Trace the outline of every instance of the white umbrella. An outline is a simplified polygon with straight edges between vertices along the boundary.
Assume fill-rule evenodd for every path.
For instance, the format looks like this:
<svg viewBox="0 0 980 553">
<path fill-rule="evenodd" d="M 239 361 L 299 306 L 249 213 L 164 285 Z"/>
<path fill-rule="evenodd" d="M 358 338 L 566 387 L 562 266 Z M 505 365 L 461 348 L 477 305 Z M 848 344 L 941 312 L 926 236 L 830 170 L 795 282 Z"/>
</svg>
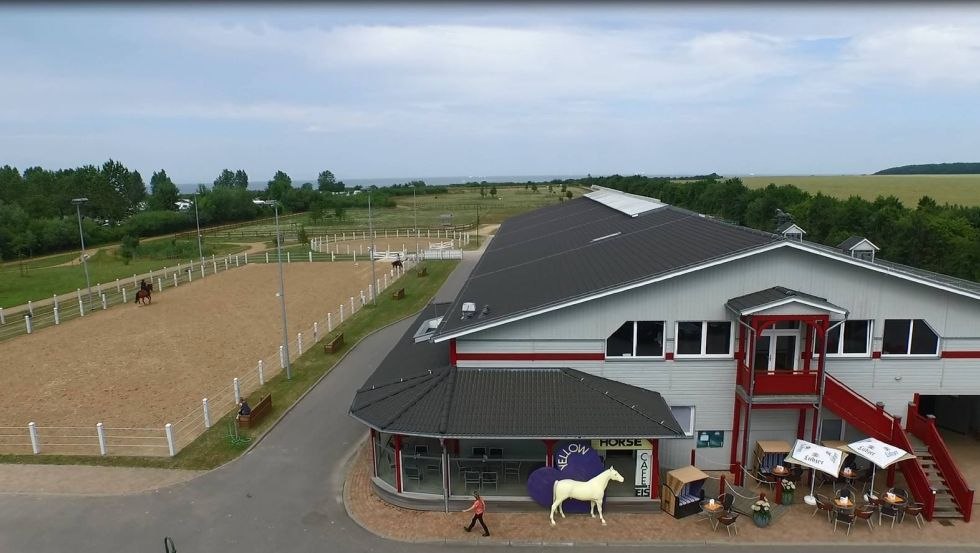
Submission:
<svg viewBox="0 0 980 553">
<path fill-rule="evenodd" d="M 822 446 L 803 440 L 797 439 L 791 452 L 785 459 L 786 462 L 802 465 L 837 477 L 844 459 L 843 451 Z M 805 502 L 812 505 L 816 503 L 814 493 L 815 479 L 811 479 L 811 490 L 809 495 L 804 498 Z"/>
<path fill-rule="evenodd" d="M 881 441 L 874 438 L 869 438 L 846 445 L 843 449 L 871 461 L 873 470 L 871 484 L 872 492 L 874 489 L 874 484 L 875 472 L 877 467 L 884 469 L 895 463 L 905 460 L 915 458 L 915 456 L 901 449 Z"/>
</svg>

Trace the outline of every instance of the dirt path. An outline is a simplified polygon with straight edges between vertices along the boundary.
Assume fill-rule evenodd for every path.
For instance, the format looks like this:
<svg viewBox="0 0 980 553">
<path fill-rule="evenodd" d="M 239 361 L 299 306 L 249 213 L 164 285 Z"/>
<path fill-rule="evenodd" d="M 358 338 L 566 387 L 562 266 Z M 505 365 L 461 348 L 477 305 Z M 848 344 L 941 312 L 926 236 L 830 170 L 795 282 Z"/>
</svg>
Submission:
<svg viewBox="0 0 980 553">
<path fill-rule="evenodd" d="M 25 426 L 30 420 L 42 425 L 89 426 L 101 421 L 108 427 L 154 427 L 174 421 L 201 406 L 201 398 L 230 390 L 232 378 L 252 372 L 258 360 L 276 355 L 281 336 L 277 265 L 250 265 L 157 293 L 151 306 L 113 309 L 0 343 L 0 359 L 4 360 L 0 381 L 4 399 L 0 404 L 0 426 Z M 333 311 L 335 320 L 339 304 L 367 289 L 371 264 L 333 263 L 296 263 L 285 265 L 285 285 L 291 340 Z"/>
</svg>

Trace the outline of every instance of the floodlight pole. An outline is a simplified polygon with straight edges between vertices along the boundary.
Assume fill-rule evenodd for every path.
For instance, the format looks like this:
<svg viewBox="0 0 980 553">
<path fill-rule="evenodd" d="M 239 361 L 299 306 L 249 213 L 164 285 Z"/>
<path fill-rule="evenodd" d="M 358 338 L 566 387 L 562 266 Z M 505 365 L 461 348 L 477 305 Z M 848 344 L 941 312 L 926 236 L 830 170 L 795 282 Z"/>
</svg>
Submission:
<svg viewBox="0 0 980 553">
<path fill-rule="evenodd" d="M 82 263 L 83 264 L 87 290 L 87 297 L 89 309 L 91 309 L 92 294 L 89 273 L 87 266 L 87 258 L 85 252 L 85 248 L 83 231 L 80 213 L 80 205 L 88 201 L 85 197 L 71 199 L 71 201 L 76 207 L 76 211 L 79 227 Z"/>
<path fill-rule="evenodd" d="M 203 253 L 201 232 L 200 228 L 199 219 L 198 204 L 199 194 L 195 192 L 194 196 L 194 200 L 195 214 L 197 233 L 197 240 L 199 248 L 199 255 L 203 265 L 204 260 Z"/>
<path fill-rule="evenodd" d="M 282 259 L 282 247 L 279 223 L 278 208 L 279 204 L 277 200 L 270 200 L 265 203 L 272 203 L 275 211 L 275 220 L 277 251 L 277 260 L 279 276 L 279 294 L 281 310 L 283 338 L 283 346 L 284 362 L 287 380 L 291 380 L 291 367 L 289 355 L 289 345 L 287 315 L 284 293 L 284 281 Z"/>
<path fill-rule="evenodd" d="M 371 261 L 372 283 L 373 289 L 372 302 L 375 307 L 377 304 L 378 287 L 375 272 L 375 243 L 374 239 L 371 200 L 371 193 L 369 192 L 368 197 L 369 223 L 370 245 L 371 243 L 370 251 Z"/>
</svg>

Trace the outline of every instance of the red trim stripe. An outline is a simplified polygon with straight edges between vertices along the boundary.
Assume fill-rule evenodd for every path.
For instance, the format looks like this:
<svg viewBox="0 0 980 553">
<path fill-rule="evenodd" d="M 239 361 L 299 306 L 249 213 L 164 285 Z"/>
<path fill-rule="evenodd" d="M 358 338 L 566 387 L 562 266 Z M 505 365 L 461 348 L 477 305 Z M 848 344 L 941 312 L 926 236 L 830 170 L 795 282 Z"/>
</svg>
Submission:
<svg viewBox="0 0 980 553">
<path fill-rule="evenodd" d="M 980 351 L 944 351 L 940 354 L 942 358 L 969 359 L 980 358 Z"/>
<path fill-rule="evenodd" d="M 601 361 L 605 359 L 604 353 L 460 353 L 456 352 L 456 359 L 460 361 Z"/>
<path fill-rule="evenodd" d="M 878 351 L 873 351 L 872 354 L 872 358 L 875 359 L 880 359 L 882 354 L 882 352 Z"/>
</svg>

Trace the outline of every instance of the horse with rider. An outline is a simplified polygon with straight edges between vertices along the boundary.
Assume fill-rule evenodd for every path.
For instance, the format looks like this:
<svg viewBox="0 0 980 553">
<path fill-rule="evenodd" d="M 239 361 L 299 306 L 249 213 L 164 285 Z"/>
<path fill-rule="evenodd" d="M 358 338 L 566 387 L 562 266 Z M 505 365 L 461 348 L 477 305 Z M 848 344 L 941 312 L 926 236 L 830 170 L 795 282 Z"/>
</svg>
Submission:
<svg viewBox="0 0 980 553">
<path fill-rule="evenodd" d="M 148 282 L 143 278 L 140 283 L 140 287 L 136 295 L 135 303 L 145 305 L 151 303 L 152 299 L 152 292 L 153 288 L 152 281 Z"/>
</svg>

